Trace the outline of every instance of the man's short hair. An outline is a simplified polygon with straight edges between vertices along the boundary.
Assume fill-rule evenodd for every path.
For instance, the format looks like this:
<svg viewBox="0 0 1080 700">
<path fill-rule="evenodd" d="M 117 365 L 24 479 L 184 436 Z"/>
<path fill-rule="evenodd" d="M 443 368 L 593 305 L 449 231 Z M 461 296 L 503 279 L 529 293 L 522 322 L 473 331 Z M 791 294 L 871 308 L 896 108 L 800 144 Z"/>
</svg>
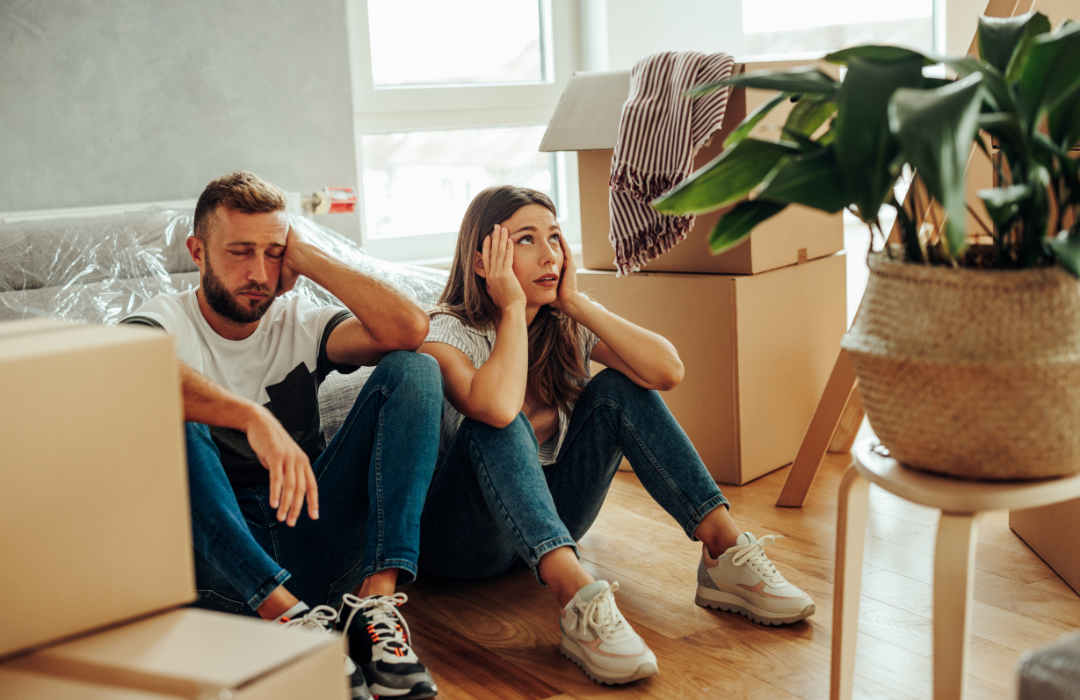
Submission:
<svg viewBox="0 0 1080 700">
<path fill-rule="evenodd" d="M 208 184 L 198 199 L 194 217 L 194 235 L 204 243 L 208 241 L 211 225 L 210 216 L 221 205 L 230 210 L 251 214 L 284 211 L 286 207 L 286 194 L 281 188 L 247 171 L 236 171 L 215 179 Z"/>
</svg>

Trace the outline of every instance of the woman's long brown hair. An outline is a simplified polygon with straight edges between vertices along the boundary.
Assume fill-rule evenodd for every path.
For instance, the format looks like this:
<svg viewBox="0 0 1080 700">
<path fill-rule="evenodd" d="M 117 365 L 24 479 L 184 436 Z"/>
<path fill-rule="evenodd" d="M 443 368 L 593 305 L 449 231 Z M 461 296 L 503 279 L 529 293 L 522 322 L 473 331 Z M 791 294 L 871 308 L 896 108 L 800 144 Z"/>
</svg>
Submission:
<svg viewBox="0 0 1080 700">
<path fill-rule="evenodd" d="M 476 253 L 482 251 L 483 240 L 491 233 L 495 225 L 503 223 L 522 207 L 531 204 L 540 204 L 556 215 L 555 205 L 544 193 L 532 189 L 508 186 L 486 188 L 472 200 L 464 216 L 447 285 L 439 301 L 440 306 L 431 313 L 448 313 L 470 326 L 481 329 L 493 328 L 500 316 L 500 310 L 486 290 L 486 280 L 475 272 L 474 262 Z M 579 399 L 586 376 L 579 353 L 579 335 L 577 323 L 549 305 L 541 306 L 528 331 L 528 362 L 527 389 L 545 405 L 555 405 L 565 412 Z"/>
</svg>

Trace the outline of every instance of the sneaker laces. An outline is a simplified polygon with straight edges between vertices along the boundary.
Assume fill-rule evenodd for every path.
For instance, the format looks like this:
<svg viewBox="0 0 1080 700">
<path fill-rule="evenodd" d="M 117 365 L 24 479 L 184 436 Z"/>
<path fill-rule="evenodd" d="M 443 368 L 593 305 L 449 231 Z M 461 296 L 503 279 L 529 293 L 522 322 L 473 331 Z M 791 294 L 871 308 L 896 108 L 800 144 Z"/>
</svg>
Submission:
<svg viewBox="0 0 1080 700">
<path fill-rule="evenodd" d="M 333 632 L 333 624 L 338 618 L 338 612 L 333 608 L 326 605 L 319 605 L 305 613 L 302 617 L 294 618 L 282 623 L 283 627 L 291 627 L 327 633 Z M 349 656 L 345 655 L 344 675 L 350 675 L 356 670 L 356 666 Z"/>
<path fill-rule="evenodd" d="M 331 631 L 333 622 L 337 620 L 337 613 L 332 607 L 324 605 L 320 605 L 308 611 L 301 617 L 291 619 L 282 623 L 284 627 L 295 627 L 303 629 L 326 632 Z"/>
<path fill-rule="evenodd" d="M 616 606 L 613 595 L 619 588 L 619 584 L 614 582 L 601 592 L 595 595 L 591 600 L 584 604 L 580 621 L 582 632 L 588 627 L 594 628 L 601 639 L 605 642 L 609 642 L 628 633 L 631 628 Z"/>
<path fill-rule="evenodd" d="M 765 546 L 774 544 L 776 540 L 782 538 L 782 535 L 766 535 L 753 543 L 734 546 L 727 551 L 733 552 L 732 562 L 736 567 L 748 563 L 772 585 L 780 585 L 786 582 L 763 550 Z"/>
<path fill-rule="evenodd" d="M 359 613 L 363 612 L 367 622 L 366 630 L 375 648 L 389 649 L 395 656 L 404 657 L 409 655 L 409 646 L 410 632 L 407 624 L 397 609 L 408 600 L 407 595 L 399 592 L 389 596 L 373 596 L 362 599 L 352 594 L 344 594 L 343 603 L 352 609 L 344 626 L 346 633 L 350 630 L 353 619 Z"/>
</svg>

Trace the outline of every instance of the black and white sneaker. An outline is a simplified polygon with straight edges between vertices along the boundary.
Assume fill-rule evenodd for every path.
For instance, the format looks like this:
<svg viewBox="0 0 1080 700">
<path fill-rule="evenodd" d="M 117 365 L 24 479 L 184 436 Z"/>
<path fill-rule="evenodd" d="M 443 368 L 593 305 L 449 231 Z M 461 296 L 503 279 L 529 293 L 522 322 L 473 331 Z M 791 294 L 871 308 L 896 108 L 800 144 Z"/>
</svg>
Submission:
<svg viewBox="0 0 1080 700">
<path fill-rule="evenodd" d="M 362 670 L 372 694 L 380 698 L 403 698 L 408 700 L 433 697 L 438 693 L 436 685 L 427 669 L 420 663 L 410 644 L 410 635 L 408 626 L 398 609 L 408 598 L 403 592 L 389 596 L 371 596 L 363 599 L 349 594 L 344 595 L 342 611 L 338 621 L 338 629 L 348 634 L 349 654 Z M 345 618 L 347 608 L 351 609 Z"/>
<path fill-rule="evenodd" d="M 313 609 L 309 609 L 307 605 L 300 602 L 276 620 L 284 626 L 328 634 L 336 631 L 334 624 L 338 621 L 338 612 L 329 606 L 321 605 Z M 351 699 L 356 700 L 372 700 L 372 696 L 363 673 L 349 656 L 344 656 L 344 672 L 350 679 Z"/>
</svg>

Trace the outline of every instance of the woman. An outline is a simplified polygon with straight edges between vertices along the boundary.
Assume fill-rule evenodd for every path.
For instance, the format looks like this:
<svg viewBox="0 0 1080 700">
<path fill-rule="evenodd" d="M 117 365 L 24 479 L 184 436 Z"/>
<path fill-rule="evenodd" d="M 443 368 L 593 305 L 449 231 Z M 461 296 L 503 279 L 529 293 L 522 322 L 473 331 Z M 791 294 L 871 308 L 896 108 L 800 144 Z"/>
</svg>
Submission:
<svg viewBox="0 0 1080 700">
<path fill-rule="evenodd" d="M 684 376 L 676 349 L 666 340 L 607 311 L 578 292 L 574 265 L 549 197 L 534 190 L 505 186 L 486 189 L 474 198 L 463 220 L 449 282 L 432 317 L 430 334 L 420 349 L 439 361 L 447 401 L 443 416 L 439 468 L 430 489 L 421 523 L 421 568 L 440 576 L 462 579 L 487 577 L 507 570 L 520 557 L 553 592 L 561 608 L 562 652 L 600 683 L 625 683 L 657 673 L 656 657 L 619 612 L 613 597 L 618 585 L 594 580 L 580 565 L 575 544 L 593 523 L 624 454 L 648 492 L 703 549 L 698 571 L 697 604 L 741 613 L 764 624 L 796 623 L 815 612 L 812 600 L 778 573 L 762 549 L 774 540 L 740 532 L 729 514 L 729 505 L 656 391 L 673 389 Z M 589 380 L 590 358 L 609 368 Z"/>
</svg>

